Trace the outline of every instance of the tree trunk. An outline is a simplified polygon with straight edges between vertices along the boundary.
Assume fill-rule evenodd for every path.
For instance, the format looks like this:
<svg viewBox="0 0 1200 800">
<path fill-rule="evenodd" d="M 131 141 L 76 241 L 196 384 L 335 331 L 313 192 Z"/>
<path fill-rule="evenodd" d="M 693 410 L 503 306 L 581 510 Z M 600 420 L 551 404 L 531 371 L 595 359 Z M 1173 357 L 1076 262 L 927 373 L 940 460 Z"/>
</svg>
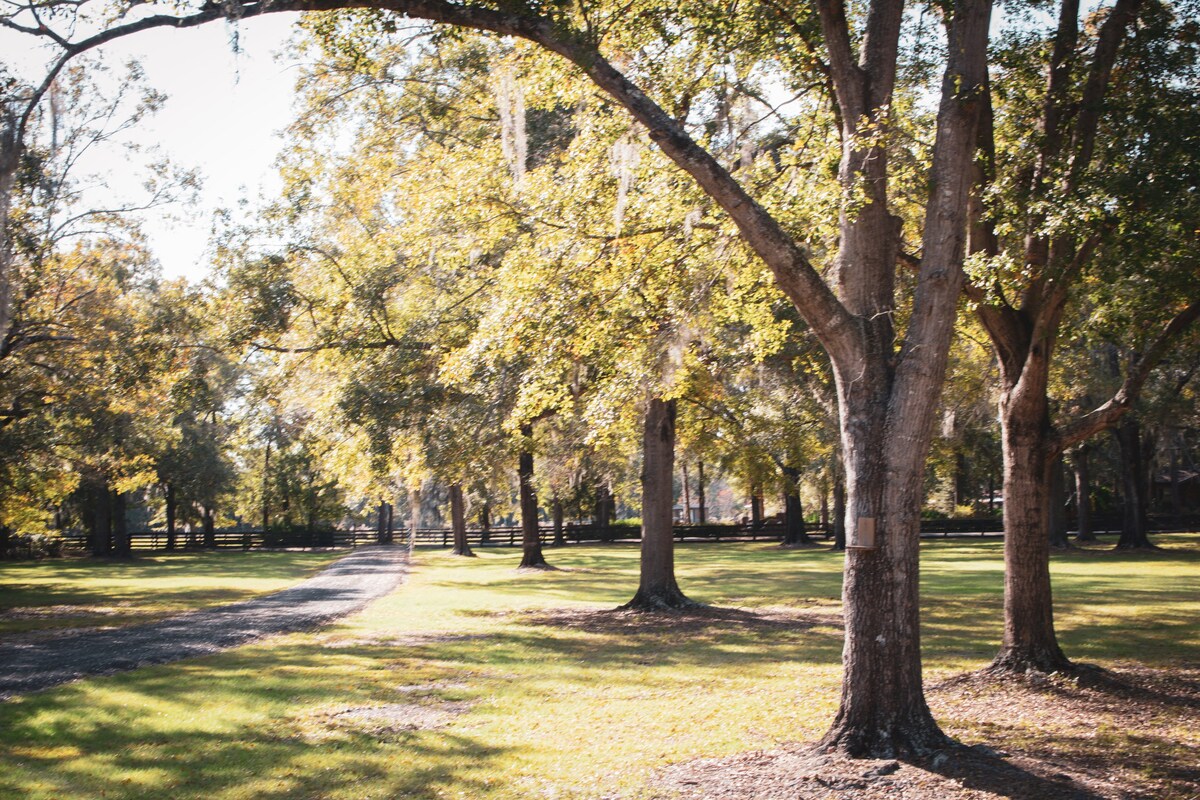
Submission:
<svg viewBox="0 0 1200 800">
<path fill-rule="evenodd" d="M 1076 542 L 1093 542 L 1097 540 L 1092 526 L 1091 504 L 1090 499 L 1089 454 L 1087 446 L 1082 446 L 1077 449 L 1073 456 L 1076 496 L 1077 526 Z"/>
<path fill-rule="evenodd" d="M 1181 442 L 1178 432 L 1175 431 L 1170 453 L 1169 474 L 1169 487 L 1173 528 L 1183 528 L 1183 505 L 1179 479 L 1179 446 Z"/>
<path fill-rule="evenodd" d="M 540 537 L 537 500 L 533 485 L 534 475 L 534 457 L 532 451 L 532 442 L 533 430 L 532 425 L 526 424 L 521 429 L 523 446 L 519 456 L 519 493 L 521 520 L 523 553 L 519 568 L 545 569 L 550 567 L 543 555 Z"/>
<path fill-rule="evenodd" d="M 689 525 L 693 523 L 691 512 L 692 508 L 691 502 L 690 483 L 689 475 L 686 463 L 683 463 L 681 467 L 682 471 L 682 485 L 684 506 L 683 513 L 683 519 L 682 521 L 684 525 Z"/>
<path fill-rule="evenodd" d="M 602 484 L 597 487 L 597 491 L 594 515 L 594 521 L 598 538 L 604 541 L 609 541 L 609 529 L 611 493 L 607 484 Z"/>
<path fill-rule="evenodd" d="M 394 507 L 392 503 L 386 502 L 386 512 L 385 533 L 384 542 L 388 544 L 392 544 L 394 540 Z"/>
<path fill-rule="evenodd" d="M 128 558 L 132 556 L 132 550 L 127 521 L 127 498 L 125 494 L 114 490 L 112 493 L 113 547 L 114 554 L 123 558 Z"/>
<path fill-rule="evenodd" d="M 813 541 L 806 531 L 800 494 L 800 484 L 801 474 L 800 470 L 790 466 L 783 466 L 782 471 L 784 476 L 785 490 L 785 519 L 784 534 L 781 547 L 793 547 L 811 545 Z"/>
<path fill-rule="evenodd" d="M 1123 516 L 1121 533 L 1116 548 L 1121 549 L 1155 549 L 1148 536 L 1147 499 L 1146 483 L 1144 476 L 1146 472 L 1140 425 L 1134 417 L 1127 414 L 1113 431 L 1119 446 L 1123 501 Z"/>
<path fill-rule="evenodd" d="M 262 525 L 264 537 L 267 535 L 270 521 L 270 505 L 269 501 L 270 489 L 270 458 L 271 444 L 269 439 L 266 444 L 264 455 L 264 462 L 262 484 Z"/>
<path fill-rule="evenodd" d="M 475 555 L 472 551 L 468 542 L 463 494 L 461 484 L 454 484 L 449 487 L 453 541 L 452 554 L 460 556 L 472 557 Z"/>
<path fill-rule="evenodd" d="M 17 119 L 7 102 L 0 106 L 0 342 L 7 340 L 11 322 L 13 254 L 12 227 L 9 223 L 13 192 L 16 186 L 16 175 L 21 165 L 23 144 L 17 130 Z"/>
<path fill-rule="evenodd" d="M 1058 549 L 1067 549 L 1070 545 L 1067 536 L 1067 526 L 1066 505 L 1067 501 L 1063 459 L 1061 454 L 1053 458 L 1050 469 L 1049 496 L 1049 510 L 1048 523 L 1051 546 Z"/>
<path fill-rule="evenodd" d="M 552 505 L 553 535 L 553 547 L 564 546 L 566 543 L 563 524 L 564 520 L 564 511 L 562 501 L 555 496 Z"/>
<path fill-rule="evenodd" d="M 764 526 L 764 522 L 762 487 L 756 483 L 751 489 L 751 526 L 752 530 L 759 530 Z"/>
<path fill-rule="evenodd" d="M 166 549 L 169 551 L 175 550 L 177 542 L 176 522 L 177 510 L 177 500 L 174 486 L 168 482 L 165 486 L 166 518 Z"/>
<path fill-rule="evenodd" d="M 481 506 L 479 518 L 480 532 L 480 544 L 482 545 L 490 542 L 491 536 L 491 524 L 490 503 L 485 499 Z"/>
<path fill-rule="evenodd" d="M 699 460 L 697 475 L 697 499 L 698 523 L 702 525 L 707 523 L 706 493 L 705 486 L 704 462 Z"/>
<path fill-rule="evenodd" d="M 210 549 L 216 549 L 214 514 L 214 510 L 211 506 L 205 505 L 202 514 L 203 538 L 203 547 Z"/>
<path fill-rule="evenodd" d="M 103 556 L 109 553 L 112 548 L 112 512 L 111 495 L 104 483 L 99 483 L 89 491 L 89 504 L 91 508 L 92 519 L 91 532 L 91 548 L 93 556 Z"/>
<path fill-rule="evenodd" d="M 634 597 L 621 609 L 646 611 L 675 610 L 692 607 L 698 605 L 685 597 L 677 585 L 674 570 L 673 548 L 674 460 L 676 401 L 655 398 L 649 401 L 644 423 L 642 489 L 642 531 L 639 587 Z"/>
<path fill-rule="evenodd" d="M 409 546 L 410 552 L 415 546 L 420 528 L 421 522 L 421 492 L 419 488 L 415 488 L 410 491 L 410 531 Z"/>
<path fill-rule="evenodd" d="M 846 495 L 844 482 L 840 475 L 835 477 L 833 489 L 833 525 L 834 549 L 843 552 L 846 548 Z"/>
<path fill-rule="evenodd" d="M 1031 671 L 1050 673 L 1070 671 L 1073 667 L 1058 644 L 1053 619 L 1053 606 L 1050 574 L 1049 489 L 1055 456 L 1049 452 L 1049 425 L 1046 386 L 1049 360 L 1034 353 L 1016 381 L 1006 375 L 1007 384 L 1000 399 L 1004 477 L 1005 624 L 1003 644 L 990 669 L 997 672 L 1025 673 Z"/>
<path fill-rule="evenodd" d="M 377 544 L 383 544 L 385 541 L 385 527 L 387 515 L 387 502 L 381 499 L 377 512 L 376 539 Z"/>
</svg>

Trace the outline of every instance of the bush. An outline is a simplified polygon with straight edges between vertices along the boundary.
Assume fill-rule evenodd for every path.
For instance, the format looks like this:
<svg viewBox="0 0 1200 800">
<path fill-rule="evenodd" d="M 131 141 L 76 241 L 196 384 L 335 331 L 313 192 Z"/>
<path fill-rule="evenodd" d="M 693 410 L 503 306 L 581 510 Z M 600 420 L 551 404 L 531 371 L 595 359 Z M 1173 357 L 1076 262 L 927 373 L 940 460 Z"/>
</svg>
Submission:
<svg viewBox="0 0 1200 800">
<path fill-rule="evenodd" d="M 10 534 L 6 536 L 0 535 L 0 542 L 3 546 L 0 550 L 0 557 L 11 560 L 32 558 L 61 557 L 63 553 L 64 543 L 63 539 L 57 535 L 39 534 Z"/>
</svg>

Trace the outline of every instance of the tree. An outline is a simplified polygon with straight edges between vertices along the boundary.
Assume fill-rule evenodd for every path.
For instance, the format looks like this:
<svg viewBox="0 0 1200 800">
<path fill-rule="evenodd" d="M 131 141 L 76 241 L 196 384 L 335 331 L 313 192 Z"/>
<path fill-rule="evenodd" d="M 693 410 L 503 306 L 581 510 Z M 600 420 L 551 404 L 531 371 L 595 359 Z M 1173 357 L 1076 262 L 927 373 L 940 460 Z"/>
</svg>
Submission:
<svg viewBox="0 0 1200 800">
<path fill-rule="evenodd" d="M 836 288 L 828 285 L 801 243 L 666 111 L 604 56 L 600 31 L 635 39 L 648 31 L 631 25 L 643 11 L 680 15 L 687 9 L 628 6 L 619 9 L 515 4 L 496 7 L 431 0 L 381 0 L 320 4 L 271 1 L 146 16 L 133 22 L 118 18 L 96 35 L 76 42 L 37 22 L 39 9 L 23 9 L 4 18 L 7 25 L 29 35 L 54 35 L 66 58 L 115 38 L 153 27 L 187 27 L 235 14 L 244 17 L 275 10 L 363 7 L 522 38 L 563 56 L 638 120 L 658 147 L 712 198 L 768 267 L 830 354 L 838 386 L 847 487 L 847 520 L 851 544 L 860 525 L 875 526 L 878 547 L 847 552 L 844 588 L 846 619 L 845 677 L 840 710 L 824 745 L 859 755 L 930 751 L 946 741 L 927 710 L 921 686 L 917 594 L 918 517 L 923 470 L 960 287 L 965 205 L 986 63 L 990 2 L 966 0 L 945 12 L 948 43 L 929 182 L 921 262 L 908 326 L 900 337 L 894 322 L 899 227 L 889 208 L 887 132 L 891 118 L 904 4 L 898 0 L 872 0 L 860 35 L 849 24 L 845 5 L 837 0 L 818 2 L 820 37 L 810 19 L 780 19 L 768 8 L 750 8 L 772 20 L 770 42 L 781 24 L 795 23 L 794 41 L 815 53 L 823 44 L 840 119 L 843 153 L 839 176 L 844 195 L 834 270 Z M 711 48 L 724 39 L 730 14 L 715 10 L 698 18 L 696 32 Z M 653 33 L 668 40 L 685 27 L 660 26 Z"/>
</svg>

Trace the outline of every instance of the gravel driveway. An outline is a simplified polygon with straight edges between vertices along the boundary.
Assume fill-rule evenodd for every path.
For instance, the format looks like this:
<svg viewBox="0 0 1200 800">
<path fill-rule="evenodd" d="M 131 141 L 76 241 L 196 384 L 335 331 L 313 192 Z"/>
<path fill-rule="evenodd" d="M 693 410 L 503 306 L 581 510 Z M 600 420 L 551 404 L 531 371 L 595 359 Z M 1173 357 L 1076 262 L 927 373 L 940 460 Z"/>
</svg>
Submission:
<svg viewBox="0 0 1200 800">
<path fill-rule="evenodd" d="M 78 633 L 30 643 L 0 644 L 0 700 L 62 684 L 85 676 L 106 674 L 217 652 L 273 634 L 307 630 L 353 612 L 393 590 L 402 581 L 407 564 L 406 547 L 367 547 L 354 551 L 311 578 L 285 590 L 246 601 L 184 614 L 154 623 L 109 630 Z"/>
</svg>

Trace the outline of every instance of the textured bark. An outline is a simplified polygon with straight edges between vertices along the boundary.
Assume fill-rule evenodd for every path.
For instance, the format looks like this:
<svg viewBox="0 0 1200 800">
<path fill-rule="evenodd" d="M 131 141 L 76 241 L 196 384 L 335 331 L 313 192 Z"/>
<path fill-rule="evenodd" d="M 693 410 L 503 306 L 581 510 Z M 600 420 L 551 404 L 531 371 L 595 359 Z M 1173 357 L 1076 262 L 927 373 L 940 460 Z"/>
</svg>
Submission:
<svg viewBox="0 0 1200 800">
<path fill-rule="evenodd" d="M 1140 426 L 1135 418 L 1127 416 L 1113 432 L 1119 446 L 1123 504 L 1122 530 L 1117 545 L 1117 549 L 1156 549 L 1148 536 L 1148 472 L 1143 450 Z"/>
<path fill-rule="evenodd" d="M 644 421 L 642 488 L 642 531 L 639 587 L 634 597 L 621 609 L 648 611 L 684 609 L 698 605 L 686 597 L 679 588 L 674 573 L 673 505 L 675 492 L 673 487 L 676 401 L 654 398 L 649 402 Z"/>
<path fill-rule="evenodd" d="M 11 324 L 13 248 L 9 218 L 16 176 L 20 163 L 22 146 L 20 133 L 17 128 L 18 121 L 6 105 L 0 105 L 0 344 L 6 341 Z"/>
<path fill-rule="evenodd" d="M 843 481 L 839 475 L 835 480 L 833 490 L 833 524 L 834 550 L 844 551 L 846 547 L 846 506 L 845 487 Z"/>
<path fill-rule="evenodd" d="M 697 474 L 697 511 L 698 517 L 697 522 L 702 525 L 707 523 L 706 492 L 704 462 L 699 460 Z"/>
<path fill-rule="evenodd" d="M 452 554 L 460 556 L 473 557 L 473 553 L 468 542 L 463 494 L 461 484 L 454 484 L 449 487 L 451 514 L 451 523 L 453 538 Z"/>
<path fill-rule="evenodd" d="M 1068 672 L 1074 667 L 1058 645 L 1054 625 L 1050 572 L 1049 495 L 1050 474 L 1056 457 L 1050 450 L 1050 435 L 1045 385 L 1048 375 L 1048 360 L 1043 358 L 1027 364 L 1017 385 L 1006 385 L 1000 401 L 1004 466 L 1005 592 L 1005 622 L 1002 648 L 990 668 L 996 672 Z"/>
<path fill-rule="evenodd" d="M 808 535 L 803 516 L 803 510 L 800 494 L 800 487 L 801 471 L 793 467 L 785 465 L 782 469 L 785 485 L 784 503 L 785 507 L 785 522 L 782 546 L 787 547 L 795 547 L 813 544 L 812 538 Z"/>
<path fill-rule="evenodd" d="M 758 530 L 762 528 L 764 524 L 763 499 L 761 486 L 755 485 L 751 490 L 750 507 L 751 505 L 751 526 L 753 530 Z"/>
<path fill-rule="evenodd" d="M 410 551 L 414 548 L 416 542 L 422 519 L 421 509 L 422 499 L 420 488 L 415 488 L 410 491 L 410 526 L 409 547 Z"/>
<path fill-rule="evenodd" d="M 519 492 L 523 553 L 519 568 L 545 569 L 550 566 L 543 556 L 538 523 L 538 504 L 533 485 L 534 473 L 534 456 L 530 449 L 531 444 L 527 444 L 519 456 Z M 522 440 L 527 443 L 531 442 L 533 434 L 532 425 L 524 425 L 521 430 Z"/>
<path fill-rule="evenodd" d="M 682 466 L 682 479 L 683 503 L 684 507 L 683 512 L 683 524 L 688 525 L 693 523 L 691 512 L 692 508 L 690 486 L 690 478 L 686 462 Z"/>
<path fill-rule="evenodd" d="M 1085 446 L 1077 449 L 1073 456 L 1076 502 L 1077 529 L 1076 541 L 1083 542 L 1092 542 L 1097 540 L 1092 525 L 1089 466 L 1089 449 Z"/>
</svg>

